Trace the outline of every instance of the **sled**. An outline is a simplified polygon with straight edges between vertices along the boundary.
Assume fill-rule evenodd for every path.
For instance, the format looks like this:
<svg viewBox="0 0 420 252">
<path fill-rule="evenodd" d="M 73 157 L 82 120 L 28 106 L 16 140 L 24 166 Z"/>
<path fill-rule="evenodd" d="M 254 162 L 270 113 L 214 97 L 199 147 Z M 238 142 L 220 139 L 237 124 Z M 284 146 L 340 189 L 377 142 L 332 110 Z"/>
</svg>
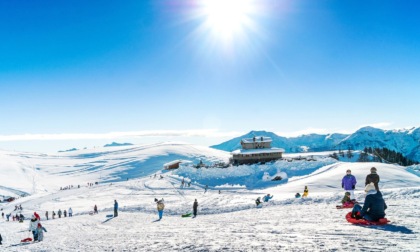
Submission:
<svg viewBox="0 0 420 252">
<path fill-rule="evenodd" d="M 192 213 L 187 213 L 182 215 L 183 219 L 185 217 L 191 217 Z"/>
<path fill-rule="evenodd" d="M 108 218 L 110 218 L 114 217 L 113 214 L 109 214 L 105 216 Z"/>
<path fill-rule="evenodd" d="M 340 205 L 336 205 L 337 210 L 338 209 L 353 208 L 354 206 L 357 202 L 353 203 L 353 202 L 349 203 Z"/>
<path fill-rule="evenodd" d="M 387 218 L 382 218 L 377 221 L 370 221 L 363 219 L 359 219 L 351 218 L 351 216 L 352 212 L 349 212 L 345 217 L 347 221 L 353 224 L 364 225 L 385 225 L 390 222 Z"/>
<path fill-rule="evenodd" d="M 29 237 L 24 239 L 23 240 L 22 238 L 21 243 L 25 243 L 32 242 L 33 239 Z"/>
</svg>

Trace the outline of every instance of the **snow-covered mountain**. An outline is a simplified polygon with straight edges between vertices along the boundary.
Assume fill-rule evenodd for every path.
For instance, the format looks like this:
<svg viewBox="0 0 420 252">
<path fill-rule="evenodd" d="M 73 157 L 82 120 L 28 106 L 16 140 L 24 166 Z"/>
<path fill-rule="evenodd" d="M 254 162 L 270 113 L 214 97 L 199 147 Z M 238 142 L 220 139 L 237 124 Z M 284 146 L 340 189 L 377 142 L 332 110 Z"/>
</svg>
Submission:
<svg viewBox="0 0 420 252">
<path fill-rule="evenodd" d="M 267 136 L 273 138 L 272 147 L 284 148 L 287 152 L 292 153 L 320 151 L 328 151 L 341 149 L 346 151 L 349 147 L 355 150 L 362 150 L 366 147 L 372 147 L 387 148 L 401 153 L 412 160 L 420 161 L 420 127 L 416 128 L 399 130 L 384 130 L 371 127 L 364 127 L 349 135 L 336 133 L 323 135 L 321 134 L 311 134 L 288 138 L 276 135 L 275 133 L 263 131 L 252 131 L 242 136 L 238 137 L 217 145 L 211 146 L 213 148 L 230 152 L 240 148 L 240 140 L 243 138 L 251 138 L 254 136 Z"/>
</svg>

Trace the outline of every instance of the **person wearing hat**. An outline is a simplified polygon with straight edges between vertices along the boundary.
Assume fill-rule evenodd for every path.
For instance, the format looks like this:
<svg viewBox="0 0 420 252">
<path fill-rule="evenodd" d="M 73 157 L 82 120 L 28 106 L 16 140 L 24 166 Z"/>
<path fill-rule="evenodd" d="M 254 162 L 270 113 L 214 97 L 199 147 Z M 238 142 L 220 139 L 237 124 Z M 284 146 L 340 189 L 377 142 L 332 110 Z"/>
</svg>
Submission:
<svg viewBox="0 0 420 252">
<path fill-rule="evenodd" d="M 373 166 L 370 170 L 371 173 L 367 175 L 365 183 L 365 187 L 366 186 L 371 183 L 374 183 L 375 187 L 376 190 L 379 191 L 379 187 L 378 184 L 380 180 L 380 178 L 378 174 L 377 173 L 377 169 L 374 167 Z"/>
<path fill-rule="evenodd" d="M 355 186 L 357 182 L 355 176 L 352 175 L 350 170 L 349 168 L 346 172 L 346 175 L 343 177 L 342 182 L 342 187 L 345 191 L 350 193 L 350 199 L 353 200 L 355 199 L 354 192 Z"/>
<path fill-rule="evenodd" d="M 38 240 L 38 235 L 37 231 L 39 220 L 34 216 L 36 215 L 32 215 L 32 217 L 29 224 L 29 232 L 33 231 L 32 232 L 33 236 L 33 240 L 34 242 Z"/>
<path fill-rule="evenodd" d="M 262 203 L 261 201 L 261 197 L 258 197 L 255 202 L 257 207 Z"/>
<path fill-rule="evenodd" d="M 371 221 L 377 221 L 380 219 L 385 217 L 385 210 L 388 208 L 384 200 L 381 192 L 376 190 L 374 183 L 369 183 L 365 188 L 366 196 L 363 208 L 357 203 L 353 208 L 352 213 L 352 217 L 355 217 L 357 212 L 360 212 L 360 216 L 364 219 Z"/>
</svg>

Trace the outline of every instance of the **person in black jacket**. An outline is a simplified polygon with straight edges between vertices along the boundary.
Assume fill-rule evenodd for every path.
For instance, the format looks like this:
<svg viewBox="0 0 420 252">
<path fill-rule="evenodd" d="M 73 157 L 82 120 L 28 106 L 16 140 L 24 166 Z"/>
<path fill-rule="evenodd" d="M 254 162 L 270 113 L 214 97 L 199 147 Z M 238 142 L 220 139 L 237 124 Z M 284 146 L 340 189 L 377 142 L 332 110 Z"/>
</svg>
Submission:
<svg viewBox="0 0 420 252">
<path fill-rule="evenodd" d="M 352 217 L 356 217 L 356 213 L 360 211 L 360 216 L 369 221 L 377 221 L 380 219 L 385 217 L 385 211 L 387 208 L 387 206 L 380 191 L 375 190 L 375 186 L 374 183 L 371 183 L 366 186 L 365 191 L 367 194 L 363 207 L 363 208 L 357 203 L 353 208 L 352 213 Z"/>
<path fill-rule="evenodd" d="M 0 245 L 2 245 L 2 237 L 0 233 Z"/>
<path fill-rule="evenodd" d="M 371 173 L 367 175 L 365 183 L 365 187 L 366 186 L 371 183 L 374 183 L 375 187 L 376 190 L 379 191 L 379 187 L 378 184 L 380 180 L 380 178 L 378 174 L 376 173 L 377 171 L 378 170 L 374 167 L 373 167 L 370 169 Z"/>
<path fill-rule="evenodd" d="M 193 204 L 193 214 L 195 218 L 197 214 L 198 204 L 197 199 L 196 198 Z"/>
</svg>

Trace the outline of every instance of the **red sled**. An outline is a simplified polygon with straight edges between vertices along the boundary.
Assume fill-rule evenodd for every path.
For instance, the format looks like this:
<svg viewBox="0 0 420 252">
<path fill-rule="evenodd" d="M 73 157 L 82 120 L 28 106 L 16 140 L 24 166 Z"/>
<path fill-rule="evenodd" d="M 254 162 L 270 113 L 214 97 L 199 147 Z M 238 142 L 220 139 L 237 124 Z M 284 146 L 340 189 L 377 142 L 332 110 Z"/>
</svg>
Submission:
<svg viewBox="0 0 420 252">
<path fill-rule="evenodd" d="M 33 239 L 31 238 L 26 238 L 22 240 L 20 241 L 22 242 L 32 242 Z"/>
<path fill-rule="evenodd" d="M 346 220 L 351 223 L 353 224 L 366 225 L 385 225 L 390 222 L 387 218 L 382 218 L 377 221 L 370 221 L 363 219 L 359 219 L 351 218 L 351 216 L 352 212 L 349 212 L 346 216 Z"/>
<path fill-rule="evenodd" d="M 353 208 L 354 206 L 357 202 L 356 203 L 352 202 L 349 202 L 345 203 L 341 205 L 337 205 L 336 208 L 339 209 L 349 208 Z"/>
</svg>

